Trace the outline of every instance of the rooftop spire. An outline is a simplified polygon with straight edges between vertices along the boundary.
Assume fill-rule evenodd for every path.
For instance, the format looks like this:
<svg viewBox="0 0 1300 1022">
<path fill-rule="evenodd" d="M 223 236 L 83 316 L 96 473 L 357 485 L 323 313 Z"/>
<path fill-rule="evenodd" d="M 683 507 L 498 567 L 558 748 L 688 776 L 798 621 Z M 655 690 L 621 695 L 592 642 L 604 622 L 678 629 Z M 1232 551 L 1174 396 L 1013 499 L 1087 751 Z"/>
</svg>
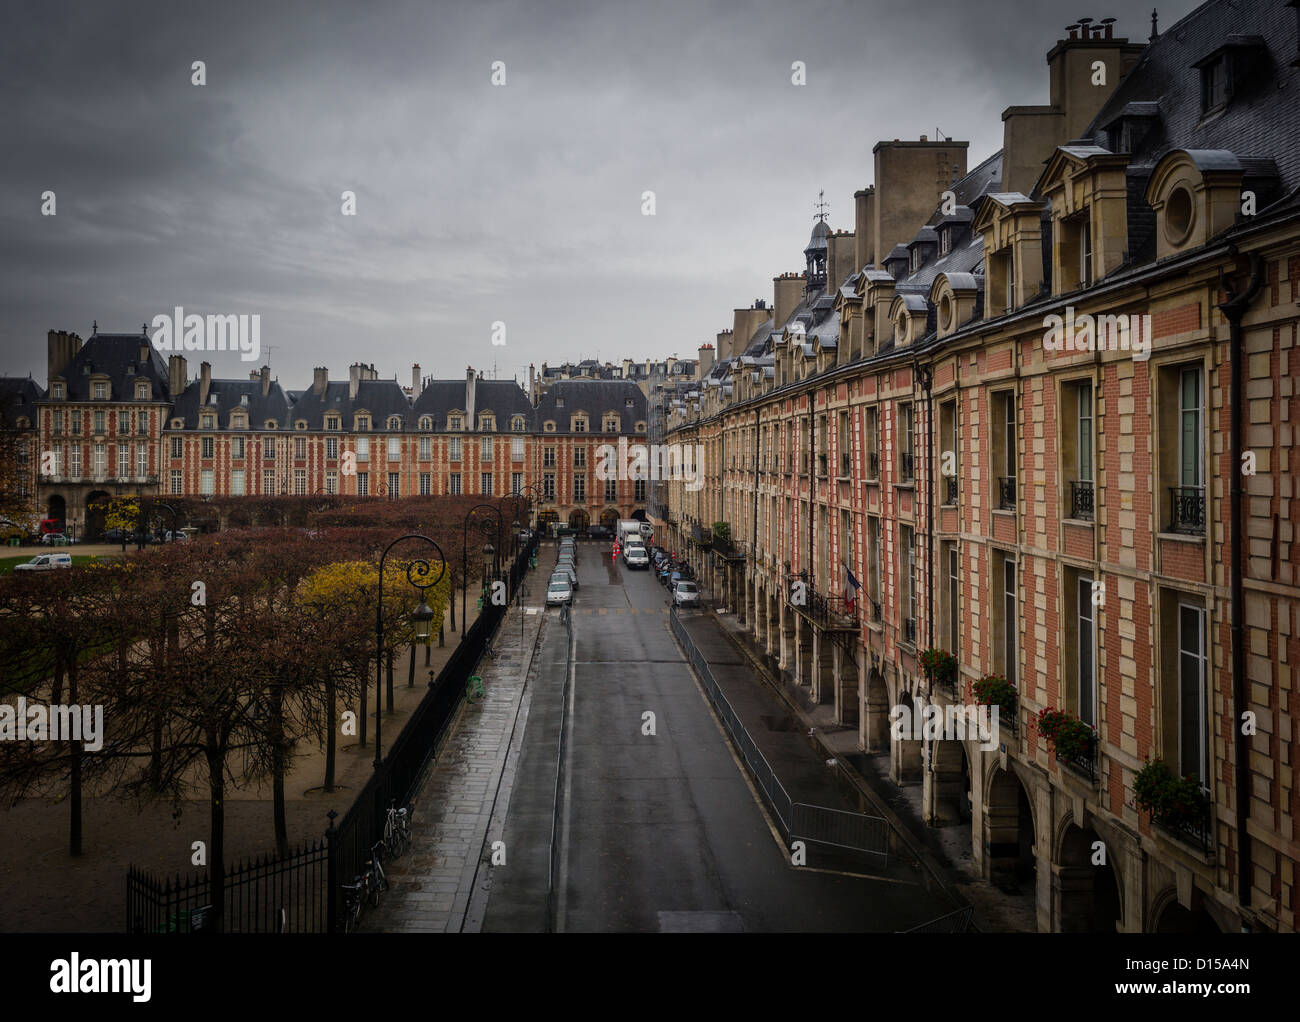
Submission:
<svg viewBox="0 0 1300 1022">
<path fill-rule="evenodd" d="M 828 215 L 827 211 L 828 205 L 824 199 L 824 190 L 819 190 L 819 199 L 816 205 L 817 211 L 813 219 L 826 222 Z"/>
</svg>

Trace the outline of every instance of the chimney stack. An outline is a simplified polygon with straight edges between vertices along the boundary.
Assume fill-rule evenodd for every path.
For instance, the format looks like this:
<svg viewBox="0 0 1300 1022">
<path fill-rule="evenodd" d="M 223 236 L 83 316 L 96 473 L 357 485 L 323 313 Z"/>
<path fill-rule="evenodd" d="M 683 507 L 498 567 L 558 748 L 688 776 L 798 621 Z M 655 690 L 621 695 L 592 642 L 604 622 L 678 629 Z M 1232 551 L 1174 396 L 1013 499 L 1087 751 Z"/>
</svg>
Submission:
<svg viewBox="0 0 1300 1022">
<path fill-rule="evenodd" d="M 875 254 L 872 243 L 872 228 L 875 193 L 874 185 L 855 192 L 855 225 L 854 272 L 861 271 L 864 266 L 875 262 Z"/>
<path fill-rule="evenodd" d="M 355 401 L 357 395 L 363 367 L 358 363 L 353 363 L 349 369 L 349 401 Z"/>
<path fill-rule="evenodd" d="M 414 401 L 419 395 L 421 391 L 421 368 L 419 364 L 413 364 L 412 371 L 412 400 Z"/>
<path fill-rule="evenodd" d="M 314 372 L 312 392 L 315 397 L 323 398 L 326 392 L 328 383 L 328 369 L 324 367 L 315 367 Z"/>
<path fill-rule="evenodd" d="M 786 273 L 774 279 L 773 328 L 777 331 L 781 330 L 790 315 L 799 303 L 803 293 L 805 273 Z M 737 339 L 737 345 L 745 342 L 748 338 Z"/>
<path fill-rule="evenodd" d="M 199 402 L 200 406 L 207 406 L 209 394 L 211 383 L 211 366 L 209 362 L 203 361 L 200 367 L 200 383 Z"/>
<path fill-rule="evenodd" d="M 261 395 L 265 398 L 269 393 L 271 383 L 270 370 L 269 365 L 264 365 L 261 369 Z"/>
<path fill-rule="evenodd" d="M 187 362 L 185 356 L 178 354 L 170 354 L 168 361 L 168 380 L 170 396 L 174 401 L 183 392 L 187 383 Z"/>
<path fill-rule="evenodd" d="M 79 351 L 81 344 L 80 336 L 63 331 L 48 331 L 47 337 L 48 353 L 48 377 L 52 378 L 61 375 Z"/>
<path fill-rule="evenodd" d="M 466 398 L 465 407 L 467 420 L 466 425 L 467 430 L 474 430 L 475 416 L 477 374 L 471 365 L 467 368 L 466 381 Z"/>
<path fill-rule="evenodd" d="M 702 379 L 709 373 L 714 361 L 715 351 L 714 346 L 706 343 L 702 345 L 698 350 L 698 354 L 697 379 Z"/>
</svg>

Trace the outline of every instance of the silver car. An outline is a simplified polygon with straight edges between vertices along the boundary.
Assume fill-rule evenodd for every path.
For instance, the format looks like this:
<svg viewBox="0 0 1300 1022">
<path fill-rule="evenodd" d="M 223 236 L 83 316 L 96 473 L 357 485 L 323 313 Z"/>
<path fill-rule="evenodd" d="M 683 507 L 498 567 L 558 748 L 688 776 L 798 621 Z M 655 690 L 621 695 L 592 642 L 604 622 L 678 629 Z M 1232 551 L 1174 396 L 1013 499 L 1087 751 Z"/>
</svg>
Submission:
<svg viewBox="0 0 1300 1022">
<path fill-rule="evenodd" d="M 568 580 L 562 577 L 553 576 L 549 582 L 546 597 L 547 606 L 561 605 L 571 603 L 573 592 Z"/>
<path fill-rule="evenodd" d="M 563 578 L 574 591 L 580 588 L 578 581 L 576 570 L 570 565 L 558 565 L 551 574 L 551 579 Z"/>
<path fill-rule="evenodd" d="M 679 580 L 673 590 L 673 600 L 675 605 L 679 607 L 699 607 L 699 591 L 695 582 L 687 580 Z"/>
</svg>

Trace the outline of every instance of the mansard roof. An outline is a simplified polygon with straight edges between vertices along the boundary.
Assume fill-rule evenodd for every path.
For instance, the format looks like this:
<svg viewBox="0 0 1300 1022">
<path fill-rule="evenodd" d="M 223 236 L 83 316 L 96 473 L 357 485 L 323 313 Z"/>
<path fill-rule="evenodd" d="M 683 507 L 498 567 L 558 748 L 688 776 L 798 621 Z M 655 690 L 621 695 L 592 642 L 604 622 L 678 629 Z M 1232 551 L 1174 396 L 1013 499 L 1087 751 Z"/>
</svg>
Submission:
<svg viewBox="0 0 1300 1022">
<path fill-rule="evenodd" d="M 555 422 L 555 434 L 570 434 L 571 416 L 581 411 L 588 415 L 590 432 L 603 432 L 600 428 L 604 414 L 616 414 L 620 416 L 620 434 L 635 434 L 635 422 L 648 419 L 646 399 L 640 388 L 633 381 L 613 380 L 570 380 L 555 382 L 541 398 L 535 412 L 538 426 L 547 421 Z"/>
<path fill-rule="evenodd" d="M 112 334 L 94 333 L 57 377 L 65 382 L 66 400 L 71 402 L 92 400 L 91 376 L 103 374 L 108 377 L 113 402 L 135 402 L 134 380 L 144 378 L 152 382 L 150 402 L 170 400 L 167 365 L 163 355 L 156 349 L 147 335 L 142 332 L 133 334 Z"/>
<path fill-rule="evenodd" d="M 230 429 L 230 415 L 236 409 L 243 408 L 248 414 L 247 429 L 238 432 L 266 432 L 266 422 L 272 420 L 276 422 L 276 431 L 292 431 L 294 415 L 289 399 L 277 381 L 271 381 L 267 394 L 263 397 L 261 380 L 212 379 L 209 386 L 208 404 L 200 406 L 201 380 L 192 380 L 174 401 L 167 418 L 169 429 L 172 419 L 183 420 L 183 429 L 196 430 L 200 428 L 200 411 L 216 412 L 216 430 Z"/>
</svg>

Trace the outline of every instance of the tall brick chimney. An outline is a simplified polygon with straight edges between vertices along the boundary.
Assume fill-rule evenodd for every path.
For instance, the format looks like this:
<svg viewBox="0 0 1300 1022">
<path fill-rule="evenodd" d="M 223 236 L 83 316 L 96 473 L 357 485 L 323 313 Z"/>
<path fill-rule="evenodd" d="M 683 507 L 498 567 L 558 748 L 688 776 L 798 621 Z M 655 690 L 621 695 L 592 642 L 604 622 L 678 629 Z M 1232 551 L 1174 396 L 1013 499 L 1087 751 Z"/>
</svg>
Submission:
<svg viewBox="0 0 1300 1022">
<path fill-rule="evenodd" d="M 361 378 L 362 367 L 360 363 L 353 363 L 349 368 L 349 400 L 355 401 L 357 395 Z"/>
<path fill-rule="evenodd" d="M 271 384 L 271 378 L 269 365 L 265 365 L 261 367 L 260 377 L 261 381 L 261 394 L 264 398 L 268 396 Z"/>
<path fill-rule="evenodd" d="M 801 300 L 805 281 L 805 273 L 787 273 L 773 279 L 774 290 L 773 313 L 774 330 L 780 330 Z M 737 340 L 736 344 L 743 344 L 748 338 Z"/>
<path fill-rule="evenodd" d="M 713 345 L 705 343 L 698 350 L 697 379 L 702 379 L 707 375 L 713 364 L 715 352 Z"/>
<path fill-rule="evenodd" d="M 209 362 L 203 361 L 200 366 L 200 381 L 199 402 L 200 406 L 207 406 L 211 383 L 211 366 Z"/>
<path fill-rule="evenodd" d="M 939 206 L 943 192 L 951 187 L 956 165 L 958 178 L 966 174 L 968 141 L 941 140 L 933 141 L 923 136 L 919 141 L 878 142 L 873 148 L 875 171 L 875 192 L 872 248 L 881 259 L 897 244 L 909 242 Z"/>
<path fill-rule="evenodd" d="M 175 399 L 183 392 L 187 383 L 187 359 L 181 354 L 170 354 L 168 361 L 168 385 L 171 398 Z"/>
<path fill-rule="evenodd" d="M 477 375 L 471 365 L 467 368 L 466 381 L 466 396 L 465 407 L 467 420 L 465 429 L 470 430 L 475 429 L 476 401 L 476 389 Z"/>
<path fill-rule="evenodd" d="M 865 265 L 875 262 L 874 237 L 873 231 L 875 190 L 873 185 L 855 192 L 855 233 L 854 272 L 860 271 Z"/>
<path fill-rule="evenodd" d="M 315 397 L 324 397 L 327 389 L 328 381 L 328 369 L 324 367 L 316 367 L 313 371 L 313 381 L 312 392 Z"/>
<path fill-rule="evenodd" d="M 418 397 L 421 391 L 421 368 L 419 364 L 413 364 L 412 371 L 412 377 L 411 392 L 413 401 Z"/>
</svg>

